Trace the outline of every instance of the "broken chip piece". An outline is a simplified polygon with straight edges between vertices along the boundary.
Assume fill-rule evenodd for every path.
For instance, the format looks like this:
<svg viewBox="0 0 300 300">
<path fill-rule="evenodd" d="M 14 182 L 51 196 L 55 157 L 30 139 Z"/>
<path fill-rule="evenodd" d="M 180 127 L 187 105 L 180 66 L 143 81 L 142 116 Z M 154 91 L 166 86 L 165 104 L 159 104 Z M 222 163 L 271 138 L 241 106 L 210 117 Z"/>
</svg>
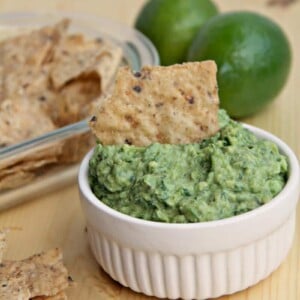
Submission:
<svg viewBox="0 0 300 300">
<path fill-rule="evenodd" d="M 36 103 L 31 103 L 28 99 L 24 98 L 20 98 L 16 99 L 7 99 L 3 101 L 0 105 L 0 145 L 10 145 L 42 134 L 54 130 L 56 127 L 52 121 L 43 111 L 40 106 Z"/>
<path fill-rule="evenodd" d="M 138 146 L 146 146 L 155 142 L 167 144 L 183 144 L 197 142 L 214 134 L 219 130 L 218 117 L 218 108 L 219 102 L 216 76 L 217 68 L 215 62 L 211 61 L 203 61 L 165 67 L 159 66 L 147 66 L 137 73 L 132 73 L 128 67 L 121 68 L 117 75 L 114 93 L 100 105 L 95 115 L 89 123 L 93 132 L 102 144 L 122 144 L 126 143 Z"/>
<path fill-rule="evenodd" d="M 0 264 L 0 299 L 21 300 L 27 300 L 36 297 L 55 297 L 53 298 L 40 298 L 43 299 L 65 299 L 63 291 L 70 285 L 68 272 L 63 264 L 61 251 L 58 249 L 53 249 L 46 252 L 34 255 L 21 261 L 5 261 Z"/>
</svg>

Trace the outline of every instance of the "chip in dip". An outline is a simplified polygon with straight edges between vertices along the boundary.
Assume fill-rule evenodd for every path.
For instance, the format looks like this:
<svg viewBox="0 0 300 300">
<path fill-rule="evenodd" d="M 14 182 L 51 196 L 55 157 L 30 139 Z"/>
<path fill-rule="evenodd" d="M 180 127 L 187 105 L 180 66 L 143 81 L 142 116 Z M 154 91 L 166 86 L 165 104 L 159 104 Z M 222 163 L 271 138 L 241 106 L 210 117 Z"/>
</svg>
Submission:
<svg viewBox="0 0 300 300">
<path fill-rule="evenodd" d="M 114 209 L 135 217 L 159 222 L 182 223 L 209 221 L 231 217 L 254 209 L 268 202 L 281 191 L 287 181 L 288 166 L 286 157 L 280 154 L 277 146 L 272 142 L 260 139 L 240 124 L 230 119 L 224 110 L 216 111 L 216 103 L 209 108 L 206 114 L 198 113 L 199 122 L 203 124 L 207 121 L 208 130 L 196 140 L 194 135 L 185 135 L 181 128 L 187 124 L 174 121 L 169 124 L 169 139 L 163 141 L 154 135 L 148 136 L 144 135 L 142 121 L 135 125 L 136 139 L 131 136 L 133 145 L 126 144 L 126 140 L 121 143 L 126 134 L 119 138 L 127 129 L 126 124 L 112 120 L 112 124 L 107 124 L 106 128 L 111 127 L 111 141 L 116 138 L 114 145 L 97 144 L 89 164 L 89 183 L 95 195 L 103 202 Z M 171 109 L 172 96 L 177 90 L 172 72 L 167 77 L 163 77 L 164 82 L 171 81 L 165 85 L 171 87 L 169 95 L 165 90 L 164 99 L 160 98 L 160 93 L 152 92 L 150 87 L 146 88 L 149 93 L 144 94 L 142 98 L 130 97 L 132 91 L 127 95 L 129 87 L 126 83 L 123 89 L 119 88 L 119 92 L 123 91 L 125 96 L 120 95 L 120 99 L 108 99 L 99 115 L 91 122 L 92 128 L 101 142 L 107 141 L 101 130 L 97 132 L 97 126 L 93 126 L 93 122 L 101 122 L 110 118 L 102 116 L 105 110 L 109 116 L 124 116 L 130 110 L 139 107 L 139 102 L 146 103 L 150 98 L 152 104 L 156 102 L 165 101 Z M 196 83 L 198 90 L 209 89 L 203 81 L 194 81 L 194 77 L 186 76 L 182 79 L 191 90 Z M 153 132 L 159 130 L 156 122 L 147 117 L 148 125 Z M 173 111 L 180 116 L 185 110 L 185 106 L 178 105 Z M 207 113 L 210 117 L 217 113 L 216 125 L 213 119 L 205 119 Z M 147 115 L 154 108 L 145 106 L 143 113 Z M 157 91 L 160 81 L 153 81 L 154 86 L 152 91 Z M 164 110 L 156 111 L 163 120 Z M 118 102 L 120 113 L 115 113 L 117 106 Z M 190 115 L 194 121 L 197 114 Z M 139 145 L 146 140 L 145 146 Z M 118 82 L 123 81 L 119 75 Z M 164 71 L 163 67 L 156 72 Z M 174 135 L 179 139 L 171 139 Z M 189 63 L 190 69 L 194 67 Z M 217 127 L 221 129 L 216 132 Z"/>
<path fill-rule="evenodd" d="M 183 144 L 198 141 L 216 133 L 219 128 L 217 119 L 219 99 L 218 97 L 216 76 L 217 68 L 214 61 L 204 61 L 166 67 L 158 66 L 144 66 L 140 72 L 133 73 L 127 66 L 120 69 L 117 75 L 115 87 L 112 96 L 101 103 L 97 112 L 90 122 L 92 130 L 102 144 L 121 144 L 125 143 L 140 146 L 146 146 L 156 142 L 167 144 Z"/>
<path fill-rule="evenodd" d="M 147 147 L 139 147 L 127 145 L 116 145 L 104 146 L 100 144 L 96 147 L 89 165 L 89 180 L 92 190 L 99 199 L 109 206 L 123 213 L 142 219 L 164 222 L 182 223 L 208 221 L 226 218 L 252 210 L 266 203 L 282 190 L 286 182 L 288 167 L 286 157 L 280 154 L 276 145 L 271 142 L 259 139 L 252 133 L 233 120 L 228 119 L 217 134 L 199 143 L 180 145 L 175 145 L 154 143 Z M 225 111 L 221 111 L 222 116 L 226 119 Z"/>
</svg>

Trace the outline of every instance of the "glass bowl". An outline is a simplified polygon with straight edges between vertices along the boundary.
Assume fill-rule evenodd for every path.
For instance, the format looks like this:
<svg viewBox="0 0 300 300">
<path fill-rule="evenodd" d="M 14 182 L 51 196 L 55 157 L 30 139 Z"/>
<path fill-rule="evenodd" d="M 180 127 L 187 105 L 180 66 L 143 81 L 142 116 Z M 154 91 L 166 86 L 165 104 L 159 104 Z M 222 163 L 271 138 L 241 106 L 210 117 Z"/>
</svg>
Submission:
<svg viewBox="0 0 300 300">
<path fill-rule="evenodd" d="M 76 147 L 72 150 L 79 151 L 77 161 L 69 164 L 47 166 L 32 179 L 20 186 L 3 190 L 0 189 L 0 209 L 4 209 L 38 195 L 51 191 L 56 190 L 74 181 L 78 170 L 78 163 L 86 152 L 81 149 L 87 136 L 91 134 L 88 126 L 87 119 L 68 125 L 52 131 L 32 139 L 28 140 L 9 146 L 0 148 L 0 160 L 1 164 L 8 164 L 11 162 L 25 160 L 27 155 L 33 155 L 39 151 L 52 146 L 53 148 L 58 143 L 68 143 L 76 140 Z M 155 65 L 159 64 L 159 56 L 154 46 L 144 35 L 132 28 L 120 23 L 105 18 L 87 15 L 72 13 L 8 13 L 4 14 L 0 14 L 0 27 L 6 27 L 23 31 L 42 27 L 46 25 L 54 24 L 64 18 L 68 18 L 72 20 L 68 33 L 81 33 L 88 37 L 94 38 L 99 37 L 106 39 L 121 47 L 123 51 L 123 63 L 128 65 L 134 70 L 138 70 L 144 65 Z M 0 168 L 0 182 L 2 177 Z"/>
</svg>

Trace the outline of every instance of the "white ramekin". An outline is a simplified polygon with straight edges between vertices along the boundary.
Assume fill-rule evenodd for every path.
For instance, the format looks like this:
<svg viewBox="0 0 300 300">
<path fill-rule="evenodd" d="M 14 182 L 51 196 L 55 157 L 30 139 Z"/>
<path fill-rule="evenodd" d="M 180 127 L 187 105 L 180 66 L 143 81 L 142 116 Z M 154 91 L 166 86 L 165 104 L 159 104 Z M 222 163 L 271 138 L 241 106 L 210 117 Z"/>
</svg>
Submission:
<svg viewBox="0 0 300 300">
<path fill-rule="evenodd" d="M 286 256 L 292 244 L 295 225 L 295 210 L 299 194 L 299 166 L 297 158 L 290 148 L 282 141 L 270 133 L 249 125 L 244 126 L 249 129 L 257 136 L 275 142 L 278 146 L 282 153 L 288 157 L 289 165 L 289 176 L 287 184 L 281 192 L 268 203 L 254 210 L 238 216 L 216 221 L 186 224 L 171 224 L 147 221 L 131 217 L 113 210 L 98 200 L 89 187 L 87 176 L 88 170 L 88 163 L 93 151 L 88 153 L 82 162 L 79 173 L 79 187 L 83 209 L 86 216 L 89 242 L 95 258 L 105 271 L 115 280 L 135 291 L 162 298 L 205 299 L 233 293 L 244 289 L 255 284 L 266 277 L 277 268 Z"/>
</svg>

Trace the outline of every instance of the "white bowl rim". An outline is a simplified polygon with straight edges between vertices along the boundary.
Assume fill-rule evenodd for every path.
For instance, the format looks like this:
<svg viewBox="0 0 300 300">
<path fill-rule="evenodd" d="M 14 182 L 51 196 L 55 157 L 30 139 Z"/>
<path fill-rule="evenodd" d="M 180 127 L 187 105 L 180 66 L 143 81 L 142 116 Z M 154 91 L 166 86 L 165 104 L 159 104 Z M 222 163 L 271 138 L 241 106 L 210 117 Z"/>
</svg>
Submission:
<svg viewBox="0 0 300 300">
<path fill-rule="evenodd" d="M 88 152 L 82 161 L 79 171 L 78 178 L 79 189 L 84 196 L 84 200 L 89 202 L 95 209 L 103 211 L 112 217 L 128 223 L 149 227 L 156 228 L 174 229 L 211 228 L 220 227 L 255 217 L 259 214 L 264 214 L 268 211 L 271 210 L 281 202 L 285 200 L 290 190 L 294 187 L 299 184 L 300 171 L 298 159 L 294 153 L 288 145 L 276 136 L 260 128 L 247 124 L 243 124 L 243 126 L 252 132 L 257 136 L 275 143 L 279 148 L 282 154 L 283 154 L 288 158 L 289 168 L 289 177 L 287 182 L 282 191 L 267 203 L 250 211 L 234 216 L 228 218 L 210 221 L 189 223 L 168 223 L 146 220 L 127 215 L 116 210 L 108 206 L 96 197 L 89 186 L 87 173 L 89 161 L 93 153 L 94 148 Z"/>
</svg>

